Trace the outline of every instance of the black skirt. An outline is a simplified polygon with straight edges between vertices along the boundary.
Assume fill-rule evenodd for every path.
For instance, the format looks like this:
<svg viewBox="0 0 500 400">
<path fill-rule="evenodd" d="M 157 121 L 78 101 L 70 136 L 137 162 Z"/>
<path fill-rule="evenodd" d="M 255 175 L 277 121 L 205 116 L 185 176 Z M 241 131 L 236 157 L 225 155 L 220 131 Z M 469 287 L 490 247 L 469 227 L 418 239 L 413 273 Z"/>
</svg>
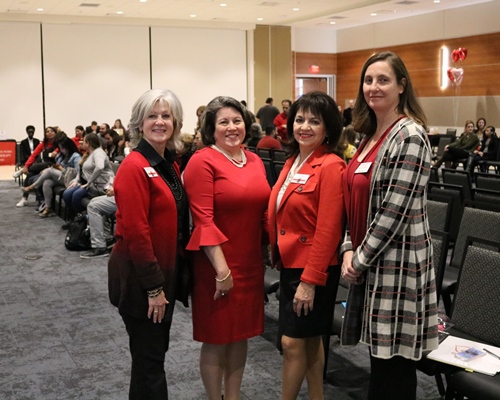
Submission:
<svg viewBox="0 0 500 400">
<path fill-rule="evenodd" d="M 327 271 L 328 275 L 327 281 L 325 286 L 316 286 L 313 306 L 313 310 L 309 312 L 307 316 L 301 315 L 299 318 L 293 310 L 293 301 L 303 270 L 299 268 L 282 268 L 280 275 L 280 295 L 279 318 L 279 339 L 283 335 L 294 338 L 304 338 L 320 336 L 330 333 L 332 325 L 335 302 L 340 276 L 341 265 L 337 266 L 330 266 Z"/>
</svg>

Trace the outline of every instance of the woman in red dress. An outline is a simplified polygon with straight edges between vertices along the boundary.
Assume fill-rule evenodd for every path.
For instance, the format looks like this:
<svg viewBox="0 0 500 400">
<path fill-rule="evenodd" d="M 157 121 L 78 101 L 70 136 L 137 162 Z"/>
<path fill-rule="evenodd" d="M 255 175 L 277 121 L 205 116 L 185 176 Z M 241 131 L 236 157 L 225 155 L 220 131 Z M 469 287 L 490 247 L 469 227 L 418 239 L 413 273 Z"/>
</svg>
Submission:
<svg viewBox="0 0 500 400">
<path fill-rule="evenodd" d="M 263 333 L 264 311 L 262 238 L 270 189 L 263 164 L 258 156 L 241 148 L 250 127 L 251 122 L 243 106 L 235 99 L 228 97 L 216 97 L 207 106 L 201 120 L 201 130 L 203 142 L 207 147 L 195 152 L 184 171 L 184 182 L 193 218 L 194 228 L 187 249 L 194 252 L 193 325 L 194 339 L 202 343 L 200 358 L 200 372 L 207 395 L 210 400 L 220 400 L 223 381 L 226 400 L 238 399 L 247 353 L 247 339 Z"/>
</svg>

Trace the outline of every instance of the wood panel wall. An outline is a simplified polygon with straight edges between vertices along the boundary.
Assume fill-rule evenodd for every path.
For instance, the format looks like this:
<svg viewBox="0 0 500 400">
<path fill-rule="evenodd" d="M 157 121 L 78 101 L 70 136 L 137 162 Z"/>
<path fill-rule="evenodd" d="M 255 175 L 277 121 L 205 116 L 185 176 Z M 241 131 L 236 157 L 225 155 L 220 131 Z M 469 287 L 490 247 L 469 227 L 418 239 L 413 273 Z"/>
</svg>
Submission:
<svg viewBox="0 0 500 400">
<path fill-rule="evenodd" d="M 500 33 L 489 34 L 453 39 L 448 39 L 397 46 L 332 54 L 304 53 L 295 53 L 294 57 L 296 74 L 309 73 L 309 66 L 315 64 L 320 66 L 320 73 L 332 73 L 337 75 L 337 102 L 342 105 L 357 95 L 361 70 L 364 63 L 373 53 L 384 50 L 390 50 L 396 52 L 404 61 L 408 69 L 415 88 L 419 97 L 480 96 L 500 96 Z M 440 87 L 440 50 L 442 46 L 447 46 L 450 51 L 463 47 L 467 48 L 468 52 L 467 58 L 462 62 L 453 63 L 450 56 L 450 67 L 460 67 L 464 69 L 464 80 L 458 89 L 451 84 L 443 91 Z"/>
</svg>

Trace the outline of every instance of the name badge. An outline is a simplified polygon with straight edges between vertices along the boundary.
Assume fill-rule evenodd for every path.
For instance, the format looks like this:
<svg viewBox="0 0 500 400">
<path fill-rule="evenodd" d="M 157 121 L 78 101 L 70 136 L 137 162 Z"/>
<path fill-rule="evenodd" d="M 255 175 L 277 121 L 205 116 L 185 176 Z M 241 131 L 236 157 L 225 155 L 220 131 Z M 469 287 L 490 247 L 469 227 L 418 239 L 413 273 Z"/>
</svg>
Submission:
<svg viewBox="0 0 500 400">
<path fill-rule="evenodd" d="M 372 162 L 366 162 L 359 164 L 359 165 L 357 169 L 356 168 L 355 174 L 361 173 L 362 174 L 368 172 L 372 164 Z"/>
<path fill-rule="evenodd" d="M 291 183 L 295 183 L 302 184 L 306 183 L 310 176 L 311 175 L 303 174 L 297 174 L 299 173 L 295 174 L 291 181 Z"/>
<path fill-rule="evenodd" d="M 151 167 L 144 167 L 144 169 L 148 177 L 155 178 L 153 177 L 158 177 L 158 175 L 155 169 Z"/>
</svg>

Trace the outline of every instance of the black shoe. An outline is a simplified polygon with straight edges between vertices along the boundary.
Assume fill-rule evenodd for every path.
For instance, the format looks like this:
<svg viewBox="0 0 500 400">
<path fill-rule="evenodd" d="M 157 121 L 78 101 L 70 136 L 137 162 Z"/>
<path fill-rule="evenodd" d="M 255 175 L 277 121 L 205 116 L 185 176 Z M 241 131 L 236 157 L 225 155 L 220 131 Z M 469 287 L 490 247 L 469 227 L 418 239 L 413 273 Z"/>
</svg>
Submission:
<svg viewBox="0 0 500 400">
<path fill-rule="evenodd" d="M 109 250 L 105 248 L 97 248 L 93 249 L 89 250 L 91 251 L 85 252 L 80 254 L 80 258 L 84 259 L 99 258 L 108 257 L 109 255 Z"/>
<path fill-rule="evenodd" d="M 116 242 L 116 239 L 114 238 L 107 238 L 106 241 L 106 246 L 108 250 L 112 249 Z"/>
</svg>

